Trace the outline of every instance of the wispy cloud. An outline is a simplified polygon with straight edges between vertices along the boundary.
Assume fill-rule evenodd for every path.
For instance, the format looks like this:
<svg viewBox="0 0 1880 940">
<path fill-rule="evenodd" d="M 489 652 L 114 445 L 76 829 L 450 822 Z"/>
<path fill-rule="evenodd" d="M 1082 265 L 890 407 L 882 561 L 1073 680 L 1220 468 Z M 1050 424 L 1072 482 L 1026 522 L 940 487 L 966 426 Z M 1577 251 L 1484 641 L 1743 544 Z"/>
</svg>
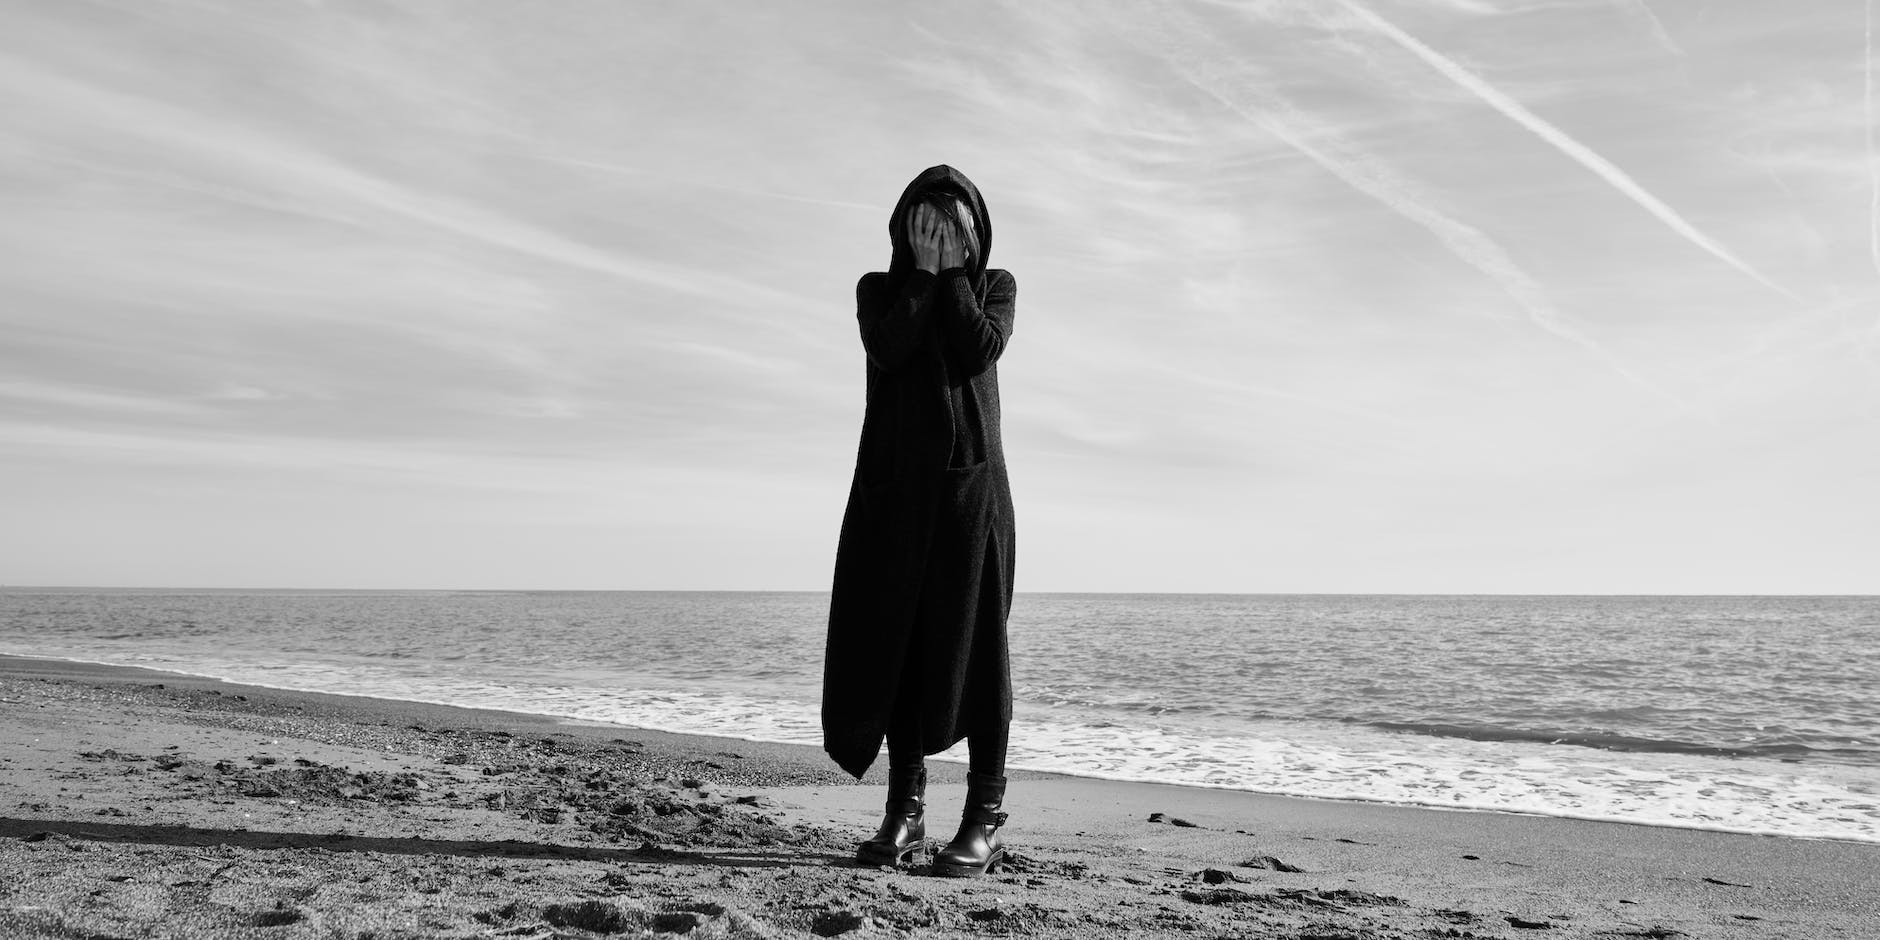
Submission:
<svg viewBox="0 0 1880 940">
<path fill-rule="evenodd" d="M 1644 22 L 1656 42 L 1664 49 L 1674 55 L 1685 56 L 1684 50 L 1675 42 L 1649 4 L 1648 0 L 1614 0 L 1627 14 Z"/>
<path fill-rule="evenodd" d="M 772 287 L 746 282 L 721 270 L 702 277 L 699 270 L 600 249 L 551 230 L 479 206 L 370 174 L 325 154 L 198 111 L 85 83 L 0 55 L 0 78 L 19 87 L 37 87 L 46 101 L 92 117 L 114 133 L 156 143 L 171 152 L 181 151 L 289 195 L 289 203 L 313 202 L 311 213 L 331 213 L 334 207 L 349 207 L 424 225 L 432 229 L 525 256 L 694 297 L 810 308 L 814 303 Z"/>
<path fill-rule="evenodd" d="M 773 190 L 731 185 L 719 182 L 677 177 L 672 174 L 607 162 L 524 149 L 522 155 L 559 165 L 597 171 L 608 174 L 633 178 L 651 184 L 663 186 L 676 185 L 752 198 L 776 200 L 835 208 L 864 211 L 884 215 L 892 208 L 892 203 L 879 205 L 831 199 Z"/>
<path fill-rule="evenodd" d="M 1382 163 L 1355 150 L 1336 145 L 1334 135 L 1271 90 L 1253 91 L 1226 87 L 1224 82 L 1203 73 L 1195 63 L 1218 60 L 1193 48 L 1179 48 L 1168 57 L 1169 66 L 1188 83 L 1231 112 L 1258 127 L 1348 185 L 1430 232 L 1451 254 L 1497 284 L 1522 308 L 1529 320 L 1548 333 L 1582 347 L 1618 375 L 1685 411 L 1693 409 L 1687 401 L 1639 375 L 1584 331 L 1568 322 L 1542 288 L 1497 242 L 1478 229 L 1436 208 L 1433 200 L 1417 192 L 1417 187 Z M 1239 99 L 1251 93 L 1258 101 L 1257 107 L 1244 106 Z M 1191 25 L 1185 43 L 1192 42 L 1195 29 Z"/>
<path fill-rule="evenodd" d="M 0 382 L 0 407 L 11 406 L 10 411 L 22 406 L 53 406 L 61 409 L 61 416 L 69 416 L 71 411 L 137 416 L 161 415 L 183 417 L 200 417 L 210 414 L 212 410 L 196 403 L 145 395 L 133 395 L 117 390 L 58 383 L 12 380 Z"/>
<path fill-rule="evenodd" d="M 1435 5 L 1448 9 L 1471 14 L 1484 16 L 1497 14 L 1503 12 L 1497 7 L 1481 0 L 1431 0 Z"/>
<path fill-rule="evenodd" d="M 786 375 L 803 371 L 803 364 L 799 361 L 774 355 L 767 356 L 726 346 L 697 341 L 679 340 L 659 344 L 662 348 L 711 364 L 716 368 L 739 372 L 754 372 L 770 375 Z"/>
<path fill-rule="evenodd" d="M 1873 0 L 1868 0 L 1864 5 L 1863 101 L 1865 120 L 1865 142 L 1870 184 L 1869 241 L 1870 255 L 1876 274 L 1880 274 L 1880 152 L 1876 152 L 1875 139 L 1873 30 Z"/>
<path fill-rule="evenodd" d="M 1494 109 L 1537 135 L 1613 186 L 1681 236 L 1756 281 L 1799 302 L 1800 297 L 1747 264 L 1714 239 L 1697 229 L 1623 170 L 1448 57 L 1436 51 L 1376 13 L 1350 0 L 1337 0 L 1356 20 L 1408 51 Z"/>
<path fill-rule="evenodd" d="M 1266 129 L 1269 133 L 1355 189 L 1376 200 L 1435 235 L 1451 253 L 1495 282 L 1519 304 L 1532 322 L 1549 333 L 1585 348 L 1615 373 L 1686 411 L 1693 408 L 1688 402 L 1640 376 L 1582 330 L 1569 324 L 1545 293 L 1539 283 L 1510 258 L 1500 245 L 1476 228 L 1447 215 L 1413 193 L 1412 186 L 1378 163 L 1351 153 L 1339 153 L 1315 143 L 1281 112 L 1271 104 L 1265 114 L 1246 110 L 1229 97 L 1209 91 L 1223 105 Z M 1207 90 L 1206 82 L 1197 86 Z"/>
</svg>

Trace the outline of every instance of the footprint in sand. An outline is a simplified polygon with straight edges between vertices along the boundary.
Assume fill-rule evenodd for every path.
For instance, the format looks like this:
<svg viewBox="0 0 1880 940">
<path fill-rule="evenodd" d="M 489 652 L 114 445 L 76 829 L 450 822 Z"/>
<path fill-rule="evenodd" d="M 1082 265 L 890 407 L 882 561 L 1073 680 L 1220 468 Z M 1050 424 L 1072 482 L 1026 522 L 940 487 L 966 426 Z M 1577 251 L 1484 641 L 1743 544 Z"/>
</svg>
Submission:
<svg viewBox="0 0 1880 940">
<path fill-rule="evenodd" d="M 1216 887 L 1202 890 L 1191 889 L 1180 892 L 1180 897 L 1190 902 L 1205 905 L 1249 904 L 1256 906 L 1287 910 L 1329 909 L 1334 910 L 1347 910 L 1358 907 L 1403 906 L 1408 903 L 1399 898 L 1350 889 L 1290 889 L 1284 888 L 1262 893 L 1251 892 L 1233 888 Z"/>
<path fill-rule="evenodd" d="M 501 934 L 532 933 L 543 925 L 581 930 L 600 934 L 637 933 L 648 930 L 654 933 L 688 933 L 717 918 L 726 918 L 749 931 L 754 926 L 748 917 L 729 911 L 725 906 L 709 901 L 680 901 L 668 903 L 666 909 L 652 910 L 595 899 L 537 905 L 513 901 L 502 906 L 473 914 L 473 920 L 498 928 Z"/>
</svg>

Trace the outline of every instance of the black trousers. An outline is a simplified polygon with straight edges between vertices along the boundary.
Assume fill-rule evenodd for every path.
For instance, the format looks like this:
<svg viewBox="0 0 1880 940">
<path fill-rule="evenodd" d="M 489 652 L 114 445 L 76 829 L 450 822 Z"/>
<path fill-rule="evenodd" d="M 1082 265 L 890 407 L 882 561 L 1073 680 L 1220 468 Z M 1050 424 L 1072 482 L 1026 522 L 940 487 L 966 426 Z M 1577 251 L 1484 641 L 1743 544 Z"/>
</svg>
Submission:
<svg viewBox="0 0 1880 940">
<path fill-rule="evenodd" d="M 919 717 L 917 658 L 911 651 L 906 657 L 886 736 L 891 768 L 920 766 L 924 764 L 924 753 Z M 1010 727 L 1001 722 L 992 727 L 976 728 L 968 733 L 969 769 L 978 774 L 989 776 L 1003 776 Z"/>
</svg>

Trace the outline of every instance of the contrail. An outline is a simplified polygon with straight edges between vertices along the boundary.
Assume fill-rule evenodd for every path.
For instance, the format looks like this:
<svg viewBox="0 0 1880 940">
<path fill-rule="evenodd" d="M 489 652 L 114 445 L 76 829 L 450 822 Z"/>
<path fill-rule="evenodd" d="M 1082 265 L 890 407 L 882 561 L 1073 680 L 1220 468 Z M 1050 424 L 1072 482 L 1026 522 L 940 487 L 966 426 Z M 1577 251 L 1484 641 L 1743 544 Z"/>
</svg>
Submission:
<svg viewBox="0 0 1880 940">
<path fill-rule="evenodd" d="M 1178 63 L 1175 70 L 1190 84 L 1246 120 L 1262 128 L 1340 180 L 1431 232 L 1450 252 L 1494 281 L 1526 311 L 1529 319 L 1545 331 L 1583 347 L 1620 376 L 1676 406 L 1681 411 L 1703 414 L 1696 407 L 1631 371 L 1599 343 L 1563 320 L 1537 282 L 1515 263 L 1495 241 L 1477 229 L 1434 208 L 1408 193 L 1408 184 L 1392 177 L 1387 169 L 1359 158 L 1330 152 L 1314 145 L 1284 120 L 1249 111 Z"/>
<path fill-rule="evenodd" d="M 1410 183 L 1394 175 L 1390 169 L 1360 155 L 1339 154 L 1316 146 L 1288 120 L 1247 109 L 1221 90 L 1213 80 L 1197 74 L 1191 64 L 1206 61 L 1211 57 L 1194 53 L 1186 40 L 1200 28 L 1176 9 L 1164 8 L 1170 15 L 1157 24 L 1162 44 L 1175 47 L 1169 62 L 1174 72 L 1190 85 L 1236 115 L 1267 132 L 1349 186 L 1431 232 L 1453 255 L 1496 283 L 1522 308 L 1529 320 L 1547 332 L 1584 348 L 1619 376 L 1673 405 L 1679 413 L 1693 413 L 1715 424 L 1715 416 L 1633 372 L 1596 341 L 1565 321 L 1537 282 L 1485 233 L 1448 215 L 1417 196 Z M 1297 110 L 1272 91 L 1258 93 L 1265 110 L 1293 115 Z M 1170 30 L 1171 21 L 1184 21 L 1184 29 Z"/>
<path fill-rule="evenodd" d="M 1686 221 L 1667 205 L 1653 196 L 1622 170 L 1444 55 L 1432 49 L 1381 17 L 1351 0 L 1338 0 L 1340 6 L 1509 118 L 1533 132 L 1625 194 L 1676 232 L 1756 281 L 1797 301 L 1802 298 L 1767 278 Z"/>
<path fill-rule="evenodd" d="M 1684 52 L 1675 42 L 1645 0 L 1614 0 L 1618 4 L 1634 15 L 1645 20 L 1656 41 L 1665 49 L 1675 55 L 1684 56 Z"/>
</svg>

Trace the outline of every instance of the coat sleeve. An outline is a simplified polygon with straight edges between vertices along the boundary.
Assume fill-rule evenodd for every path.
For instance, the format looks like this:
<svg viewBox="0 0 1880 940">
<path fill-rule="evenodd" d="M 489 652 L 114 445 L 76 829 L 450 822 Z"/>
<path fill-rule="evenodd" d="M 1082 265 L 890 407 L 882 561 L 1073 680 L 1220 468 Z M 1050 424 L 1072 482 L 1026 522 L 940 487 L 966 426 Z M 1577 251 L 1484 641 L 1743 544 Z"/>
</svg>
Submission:
<svg viewBox="0 0 1880 940">
<path fill-rule="evenodd" d="M 1014 324 L 1016 287 L 1014 275 L 1004 269 L 987 272 L 992 278 L 983 307 L 978 301 L 963 269 L 953 268 L 940 272 L 939 293 L 943 299 L 939 316 L 941 331 L 948 346 L 969 377 L 979 375 L 1000 358 Z"/>
<path fill-rule="evenodd" d="M 887 275 L 880 273 L 865 274 L 857 284 L 857 315 L 862 341 L 870 361 L 880 369 L 891 372 L 899 368 L 921 342 L 924 330 L 932 317 L 934 274 L 916 268 L 909 273 L 898 292 L 890 294 Z"/>
</svg>

